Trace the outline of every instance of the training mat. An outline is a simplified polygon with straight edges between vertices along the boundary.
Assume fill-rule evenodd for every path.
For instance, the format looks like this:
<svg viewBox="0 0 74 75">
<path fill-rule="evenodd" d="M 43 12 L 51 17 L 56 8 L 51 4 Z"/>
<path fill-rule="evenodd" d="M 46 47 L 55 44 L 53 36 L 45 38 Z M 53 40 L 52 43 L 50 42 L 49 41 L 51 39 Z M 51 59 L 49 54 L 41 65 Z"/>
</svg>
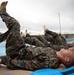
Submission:
<svg viewBox="0 0 74 75">
<path fill-rule="evenodd" d="M 74 66 L 67 68 L 63 70 L 53 69 L 49 68 L 41 69 L 35 71 L 30 74 L 31 75 L 74 75 Z"/>
</svg>

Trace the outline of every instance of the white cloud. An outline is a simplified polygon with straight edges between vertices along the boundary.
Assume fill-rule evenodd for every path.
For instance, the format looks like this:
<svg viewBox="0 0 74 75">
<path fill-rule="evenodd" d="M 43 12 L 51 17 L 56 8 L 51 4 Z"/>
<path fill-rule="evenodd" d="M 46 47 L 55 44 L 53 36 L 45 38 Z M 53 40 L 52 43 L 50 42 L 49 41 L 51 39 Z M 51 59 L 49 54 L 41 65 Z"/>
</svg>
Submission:
<svg viewBox="0 0 74 75">
<path fill-rule="evenodd" d="M 19 21 L 21 25 L 21 30 L 24 25 L 24 29 L 23 30 L 29 29 L 27 30 L 32 30 L 37 31 L 35 30 L 39 31 L 43 31 L 43 25 L 46 25 L 47 28 L 54 31 L 58 32 L 61 30 L 59 30 L 60 28 L 59 23 L 58 12 L 60 13 L 60 17 L 61 23 L 62 32 L 74 32 L 73 29 L 74 31 L 73 27 L 74 29 L 74 0 L 7 0 L 9 1 L 7 7 L 7 11 L 10 15 L 14 17 Z M 0 25 L 1 26 L 0 31 L 3 29 L 1 28 L 6 29 L 6 27 L 3 28 L 4 25 L 1 21 L 0 19 L 0 23 L 3 25 Z M 5 0 L 0 0 L 0 3 L 3 1 Z"/>
</svg>

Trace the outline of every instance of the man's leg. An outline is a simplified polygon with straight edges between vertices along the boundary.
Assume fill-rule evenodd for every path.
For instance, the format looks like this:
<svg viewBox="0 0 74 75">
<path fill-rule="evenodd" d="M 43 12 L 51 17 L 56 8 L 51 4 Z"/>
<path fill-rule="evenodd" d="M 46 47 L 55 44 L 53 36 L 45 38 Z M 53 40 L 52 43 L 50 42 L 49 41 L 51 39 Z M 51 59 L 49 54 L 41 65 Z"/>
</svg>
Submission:
<svg viewBox="0 0 74 75">
<path fill-rule="evenodd" d="M 45 35 L 48 34 L 52 36 L 52 37 L 56 37 L 58 34 L 47 29 L 45 31 Z"/>
<path fill-rule="evenodd" d="M 20 69 L 29 70 L 33 70 L 41 68 L 41 67 L 38 62 L 37 60 L 20 60 L 12 59 L 6 56 L 1 56 L 0 59 L 0 66 L 2 64 L 6 65 L 9 69 Z"/>
<path fill-rule="evenodd" d="M 13 69 L 20 69 L 18 68 L 14 65 L 13 64 L 11 61 L 11 58 L 10 58 L 6 56 L 0 56 L 0 66 L 2 64 L 7 66 L 8 68 Z"/>
<path fill-rule="evenodd" d="M 35 36 L 46 46 L 48 46 L 49 45 L 47 40 L 45 39 L 44 35 L 38 35 L 40 36 Z"/>
<path fill-rule="evenodd" d="M 51 30 L 46 29 L 45 32 L 45 38 L 49 41 L 54 44 L 63 45 L 67 45 L 66 39 L 61 35 L 60 35 L 55 32 L 49 31 Z"/>
<path fill-rule="evenodd" d="M 6 2 L 2 2 L 0 9 L 0 15 L 2 19 L 5 23 L 8 29 L 9 31 L 10 29 L 10 32 L 8 36 L 7 35 L 6 46 L 6 52 L 7 56 L 15 58 L 19 51 L 19 48 L 23 46 L 24 46 L 24 42 L 22 38 L 20 36 L 20 25 L 17 20 L 16 20 L 12 17 L 6 12 L 7 0 Z"/>
<path fill-rule="evenodd" d="M 29 36 L 24 38 L 24 42 L 29 44 L 32 45 L 38 46 L 41 47 L 45 47 L 44 43 L 43 43 L 38 39 L 35 37 L 31 37 Z"/>
</svg>

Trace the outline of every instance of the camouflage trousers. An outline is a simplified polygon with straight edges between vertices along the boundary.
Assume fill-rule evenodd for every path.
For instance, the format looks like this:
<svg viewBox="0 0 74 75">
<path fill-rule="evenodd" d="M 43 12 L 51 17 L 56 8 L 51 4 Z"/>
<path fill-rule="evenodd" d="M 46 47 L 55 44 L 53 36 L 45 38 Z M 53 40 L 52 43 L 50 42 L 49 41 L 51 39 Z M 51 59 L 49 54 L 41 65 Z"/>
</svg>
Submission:
<svg viewBox="0 0 74 75">
<path fill-rule="evenodd" d="M 29 44 L 32 45 L 33 45 L 37 47 L 48 47 L 49 44 L 48 43 L 46 39 L 39 35 L 37 36 L 33 36 L 32 35 L 24 37 L 24 42 Z"/>
</svg>

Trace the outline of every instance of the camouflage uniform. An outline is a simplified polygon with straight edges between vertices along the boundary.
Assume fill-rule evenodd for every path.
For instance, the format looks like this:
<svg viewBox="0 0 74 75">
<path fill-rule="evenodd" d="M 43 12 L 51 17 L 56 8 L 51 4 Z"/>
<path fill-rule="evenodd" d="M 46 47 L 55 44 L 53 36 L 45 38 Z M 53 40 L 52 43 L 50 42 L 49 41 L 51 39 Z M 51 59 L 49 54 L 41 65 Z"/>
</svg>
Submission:
<svg viewBox="0 0 74 75">
<path fill-rule="evenodd" d="M 56 45 L 66 45 L 67 43 L 65 38 L 61 35 L 51 31 L 47 29 L 45 31 L 45 36 L 44 37 L 51 43 L 49 44 Z"/>
<path fill-rule="evenodd" d="M 4 58 L 8 59 L 5 61 L 7 62 L 3 61 L 3 64 L 4 62 L 9 68 L 14 69 L 20 69 L 33 70 L 41 68 L 48 68 L 48 67 L 52 68 L 56 68 L 58 67 L 60 63 L 59 59 L 58 59 L 55 51 L 48 47 L 45 48 L 41 47 L 28 47 L 27 45 L 27 48 L 24 44 L 24 40 L 21 38 L 20 33 L 20 25 L 17 20 L 16 20 L 12 17 L 6 12 L 5 7 L 4 9 L 0 11 L 0 15 L 2 19 L 6 24 L 7 28 L 8 28 L 9 32 L 6 38 L 6 55 L 8 55 Z M 3 57 L 2 60 L 4 60 Z"/>
<path fill-rule="evenodd" d="M 58 51 L 63 48 L 68 48 L 73 46 L 67 44 L 66 39 L 62 36 L 54 32 L 48 30 L 48 29 L 45 31 L 45 35 L 30 35 L 25 37 L 24 40 L 26 43 L 37 46 L 46 47 L 51 47 L 53 49 Z"/>
<path fill-rule="evenodd" d="M 53 49 L 58 51 L 63 48 L 68 49 L 66 48 L 74 47 L 70 44 L 67 44 L 67 42 L 65 38 L 60 34 L 58 34 L 47 29 L 46 29 L 44 37 L 46 37 L 44 38 L 50 42 L 50 47 Z"/>
<path fill-rule="evenodd" d="M 45 31 L 45 34 L 40 36 L 36 36 L 44 45 L 53 49 L 57 51 L 58 51 L 63 48 L 68 48 L 73 46 L 67 44 L 66 39 L 61 35 L 51 31 L 47 29 Z"/>
<path fill-rule="evenodd" d="M 30 44 L 30 45 L 34 45 L 39 47 L 42 46 L 40 47 L 45 47 L 45 44 L 38 39 L 37 37 L 27 36 L 25 37 L 24 38 L 24 42 Z"/>
<path fill-rule="evenodd" d="M 8 29 L 8 31 L 0 35 L 0 42 L 4 42 L 2 41 L 6 40 L 7 37 L 10 31 Z"/>
<path fill-rule="evenodd" d="M 30 35 L 32 36 L 29 35 L 28 37 L 35 37 L 39 39 L 44 45 L 48 45 L 49 43 L 47 42 L 50 42 L 51 45 L 67 45 L 67 41 L 66 40 L 62 35 L 58 34 L 55 32 L 49 31 L 51 30 L 46 29 L 45 32 L 45 34 L 43 35 L 34 36 Z"/>
</svg>

